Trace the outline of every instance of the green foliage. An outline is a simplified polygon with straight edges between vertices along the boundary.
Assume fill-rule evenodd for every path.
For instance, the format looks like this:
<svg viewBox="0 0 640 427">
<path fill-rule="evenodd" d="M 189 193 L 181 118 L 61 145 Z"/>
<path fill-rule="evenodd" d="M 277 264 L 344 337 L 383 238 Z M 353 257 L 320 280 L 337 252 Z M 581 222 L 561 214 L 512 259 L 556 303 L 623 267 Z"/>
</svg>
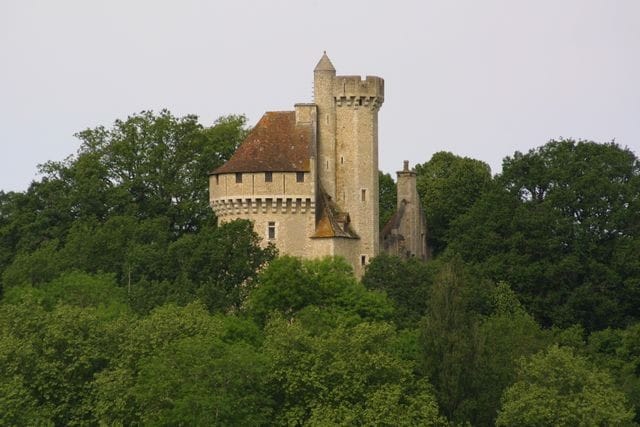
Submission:
<svg viewBox="0 0 640 427">
<path fill-rule="evenodd" d="M 411 365 L 388 350 L 396 337 L 391 325 L 383 323 L 362 323 L 347 325 L 334 317 L 329 325 L 318 330 L 317 323 L 308 329 L 304 321 L 290 322 L 281 317 L 275 317 L 267 324 L 265 350 L 275 364 L 269 375 L 278 405 L 276 423 L 291 425 L 444 425 L 443 420 L 438 414 L 438 407 L 427 381 L 413 379 Z"/>
<path fill-rule="evenodd" d="M 520 359 L 524 356 L 528 356 L 544 348 L 548 339 L 537 323 L 523 308 L 514 292 L 506 284 L 500 283 L 492 292 L 493 312 L 488 316 L 482 318 L 477 328 L 477 339 L 474 370 L 468 374 L 471 378 L 473 394 L 472 410 L 468 416 L 473 425 L 494 425 L 496 416 L 499 409 L 502 392 L 516 380 L 517 370 Z"/>
<path fill-rule="evenodd" d="M 459 258 L 441 259 L 433 264 L 439 269 L 431 285 L 426 315 L 420 324 L 419 337 L 421 370 L 432 382 L 440 407 L 449 420 L 459 424 L 484 425 L 493 425 L 499 408 L 502 391 L 515 380 L 518 360 L 543 348 L 548 342 L 546 336 L 531 316 L 527 314 L 513 291 L 504 283 L 494 285 L 476 276 L 473 270 L 464 265 Z"/>
<path fill-rule="evenodd" d="M 397 208 L 397 186 L 390 174 L 379 172 L 379 228 L 382 229 L 394 214 Z"/>
<path fill-rule="evenodd" d="M 631 405 L 635 408 L 636 414 L 635 423 L 640 422 L 638 411 L 640 407 L 640 324 L 636 324 L 622 330 L 616 330 L 608 329 L 593 333 L 589 337 L 585 353 L 598 365 L 596 366 L 609 370 L 616 383 L 625 393 Z"/>
<path fill-rule="evenodd" d="M 633 153 L 614 145 L 557 140 L 537 149 L 505 159 L 503 173 L 492 180 L 487 164 L 441 152 L 417 169 L 419 191 L 425 206 L 436 261 L 425 263 L 382 255 L 371 261 L 360 283 L 344 259 L 305 260 L 277 255 L 273 246 L 262 247 L 248 221 L 234 221 L 217 227 L 208 204 L 207 173 L 227 160 L 246 133 L 243 117 L 228 116 L 205 128 L 192 116 L 177 118 L 166 112 L 146 112 L 77 134 L 83 143 L 77 155 L 41 166 L 42 178 L 23 193 L 0 193 L 0 425 L 443 425 L 447 422 L 464 425 L 628 425 L 640 403 L 640 235 L 640 167 Z M 396 189 L 391 175 L 379 174 L 381 224 L 396 211 Z"/>
<path fill-rule="evenodd" d="M 172 270 L 181 273 L 175 280 L 186 280 L 194 284 L 195 293 L 210 310 L 231 310 L 238 311 L 245 300 L 258 271 L 276 256 L 276 248 L 271 245 L 261 249 L 258 235 L 254 232 L 252 223 L 243 219 L 226 223 L 215 229 L 205 229 L 195 235 L 184 236 L 169 247 L 169 256 Z"/>
<path fill-rule="evenodd" d="M 46 285 L 39 288 L 33 288 L 29 285 L 11 288 L 5 294 L 3 302 L 7 304 L 17 304 L 30 297 L 47 310 L 52 310 L 58 305 L 66 305 L 83 308 L 88 307 L 110 307 L 114 309 L 126 310 L 127 298 L 122 288 L 118 287 L 113 275 L 105 274 L 93 275 L 77 271 L 72 271 L 63 274 Z"/>
<path fill-rule="evenodd" d="M 367 289 L 384 291 L 395 306 L 394 322 L 399 326 L 414 326 L 426 312 L 429 291 L 433 281 L 433 277 L 438 267 L 438 263 L 427 263 L 414 258 L 405 259 L 383 253 L 372 259 L 366 268 L 362 283 Z"/>
<path fill-rule="evenodd" d="M 141 421 L 145 424 L 162 425 L 264 425 L 271 414 L 271 404 L 265 381 L 268 365 L 265 356 L 257 352 L 255 348 L 245 343 L 225 343 L 220 338 L 206 336 L 185 338 L 170 344 L 140 361 L 138 376 L 132 388 L 132 394 L 142 414 Z"/>
<path fill-rule="evenodd" d="M 467 406 L 473 395 L 471 375 L 475 367 L 475 359 L 477 343 L 478 314 L 472 310 L 472 287 L 476 284 L 463 268 L 459 259 L 443 265 L 431 288 L 428 304 L 428 311 L 421 325 L 421 343 L 423 358 L 423 369 L 434 386 L 440 407 L 447 418 L 460 423 L 467 418 Z"/>
<path fill-rule="evenodd" d="M 77 154 L 59 162 L 47 162 L 39 168 L 43 179 L 33 183 L 25 193 L 0 193 L 0 274 L 16 259 L 17 264 L 7 278 L 10 287 L 26 277 L 31 283 L 47 281 L 66 268 L 66 263 L 58 270 L 52 269 L 58 262 L 44 263 L 47 253 L 39 252 L 40 259 L 28 259 L 34 251 L 50 251 L 52 247 L 64 247 L 71 238 L 69 250 L 62 261 L 90 272 L 107 271 L 126 276 L 129 270 L 117 271 L 124 257 L 139 254 L 127 243 L 150 233 L 138 227 L 155 227 L 155 235 L 147 238 L 143 253 L 153 251 L 153 245 L 213 226 L 214 218 L 208 203 L 208 172 L 228 159 L 246 134 L 244 116 L 221 117 L 212 127 L 201 126 L 194 115 L 177 119 L 166 110 L 159 113 L 143 112 L 115 122 L 112 128 L 99 127 L 78 133 L 81 145 Z M 98 251 L 102 244 L 104 251 Z"/>
<path fill-rule="evenodd" d="M 248 300 L 248 313 L 263 323 L 268 315 L 275 311 L 291 319 L 304 307 L 313 306 L 331 309 L 335 312 L 364 319 L 384 320 L 390 318 L 394 309 L 382 293 L 374 291 L 368 291 L 354 278 L 351 266 L 343 258 L 329 258 L 309 260 L 285 256 L 273 261 L 259 276 L 256 286 Z"/>
<path fill-rule="evenodd" d="M 593 367 L 584 357 L 574 355 L 570 348 L 554 346 L 522 361 L 517 381 L 504 392 L 503 404 L 497 419 L 497 426 L 510 426 L 514 425 L 531 426 L 547 425 L 562 426 L 591 425 L 626 425 L 631 423 L 634 414 L 628 407 L 623 393 L 616 389 L 610 376 L 605 372 Z"/>
<path fill-rule="evenodd" d="M 446 247 L 451 223 L 470 208 L 486 189 L 491 180 L 491 171 L 487 164 L 478 160 L 457 156 L 448 152 L 439 152 L 434 154 L 428 162 L 416 165 L 415 169 L 417 173 L 417 188 L 424 210 L 429 231 L 428 236 L 428 243 L 434 255 L 440 254 Z"/>
<path fill-rule="evenodd" d="M 141 422 L 147 424 L 186 422 L 191 425 L 205 425 L 216 419 L 218 423 L 226 425 L 260 425 L 271 412 L 270 398 L 264 389 L 267 362 L 256 347 L 259 341 L 254 324 L 231 317 L 211 316 L 202 305 L 192 304 L 185 307 L 166 305 L 155 310 L 148 316 L 130 325 L 126 335 L 121 336 L 118 357 L 112 361 L 110 368 L 98 374 L 95 383 L 95 406 L 98 419 L 107 424 L 128 424 Z"/>
<path fill-rule="evenodd" d="M 158 246 L 142 245 L 137 247 L 137 255 L 130 259 L 130 276 L 134 281 L 130 294 L 132 305 L 138 311 L 144 313 L 168 301 L 182 305 L 198 299 L 205 304 L 210 311 L 238 311 L 245 300 L 258 271 L 277 254 L 273 245 L 262 249 L 259 245 L 259 238 L 249 221 L 239 220 L 226 223 L 216 228 L 206 228 L 195 234 L 185 235 L 161 249 L 161 253 L 157 255 Z"/>
<path fill-rule="evenodd" d="M 555 325 L 563 327 L 579 323 L 589 330 L 596 330 L 611 326 L 624 326 L 639 319 L 640 295 L 637 290 L 640 267 L 637 255 L 640 251 L 640 237 L 637 224 L 640 220 L 640 164 L 633 153 L 614 144 L 598 144 L 591 142 L 564 140 L 551 142 L 526 154 L 517 153 L 504 161 L 503 170 L 490 191 L 486 191 L 467 213 L 456 220 L 452 227 L 449 248 L 462 255 L 465 260 L 479 265 L 483 273 L 496 280 L 505 280 L 512 285 L 529 311 L 546 326 Z"/>
<path fill-rule="evenodd" d="M 230 116 L 219 119 L 212 128 L 204 128 L 193 115 L 177 118 L 164 109 L 158 114 L 146 111 L 115 122 L 111 130 L 100 127 L 83 131 L 76 135 L 82 142 L 77 158 L 65 163 L 47 163 L 42 170 L 53 178 L 70 180 L 70 188 L 76 191 L 81 202 L 86 196 L 88 190 L 95 194 L 118 214 L 133 214 L 139 218 L 163 217 L 169 219 L 169 229 L 178 233 L 193 231 L 210 222 L 212 213 L 208 205 L 208 172 L 220 164 L 231 155 L 246 133 L 244 128 L 245 118 L 240 116 Z M 87 214 L 103 218 L 91 209 L 82 209 L 88 205 L 80 204 L 76 207 L 80 216 Z"/>
<path fill-rule="evenodd" d="M 48 312 L 27 293 L 23 299 L 14 303 L 3 302 L 0 307 L 0 389 L 9 390 L 12 385 L 16 389 L 6 395 L 3 410 L 15 422 L 31 422 L 61 425 L 85 424 L 95 422 L 92 414 L 91 383 L 95 375 L 106 367 L 115 350 L 113 329 L 111 325 L 111 314 L 95 307 L 74 307 L 66 305 L 58 305 Z"/>
<path fill-rule="evenodd" d="M 23 285 L 27 284 L 37 286 L 41 285 L 52 280 L 64 271 L 65 267 L 64 262 L 57 249 L 58 242 L 54 241 L 50 241 L 43 244 L 37 249 L 32 252 L 25 252 L 18 254 L 10 266 L 6 268 L 2 275 L 2 281 L 5 287 L 9 287 Z"/>
</svg>

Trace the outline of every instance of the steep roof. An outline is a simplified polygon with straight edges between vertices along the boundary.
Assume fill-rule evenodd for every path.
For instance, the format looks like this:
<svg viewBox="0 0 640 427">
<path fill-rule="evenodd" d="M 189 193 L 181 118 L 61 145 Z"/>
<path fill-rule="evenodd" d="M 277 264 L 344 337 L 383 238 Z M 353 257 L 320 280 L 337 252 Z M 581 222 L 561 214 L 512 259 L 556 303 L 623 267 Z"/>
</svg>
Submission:
<svg viewBox="0 0 640 427">
<path fill-rule="evenodd" d="M 353 231 L 349 225 L 350 221 L 348 213 L 341 211 L 337 205 L 331 199 L 323 189 L 319 185 L 319 204 L 320 216 L 317 221 L 315 233 L 310 237 L 315 238 L 340 237 L 349 238 L 359 238 L 357 234 Z"/>
<path fill-rule="evenodd" d="M 295 111 L 285 111 L 283 112 L 267 112 L 262 117 L 233 155 L 224 165 L 211 172 L 211 174 L 219 174 L 241 172 L 262 172 L 266 171 L 279 172 L 310 172 L 310 156 L 313 134 L 313 127 L 310 123 L 296 124 Z"/>
<path fill-rule="evenodd" d="M 394 213 L 384 226 L 380 232 L 380 237 L 383 239 L 390 235 L 394 229 L 399 229 L 400 225 L 405 212 L 405 207 L 407 202 L 403 199 L 398 209 Z"/>
<path fill-rule="evenodd" d="M 314 71 L 331 71 L 335 72 L 336 71 L 332 63 L 328 57 L 325 51 L 315 68 Z"/>
</svg>

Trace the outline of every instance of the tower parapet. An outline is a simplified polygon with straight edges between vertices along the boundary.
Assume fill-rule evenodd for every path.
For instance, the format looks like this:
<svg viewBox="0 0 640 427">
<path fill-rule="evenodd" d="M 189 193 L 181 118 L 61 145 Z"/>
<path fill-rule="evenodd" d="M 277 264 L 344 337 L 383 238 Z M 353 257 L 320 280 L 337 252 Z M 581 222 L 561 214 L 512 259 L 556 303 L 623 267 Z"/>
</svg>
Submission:
<svg viewBox="0 0 640 427">
<path fill-rule="evenodd" d="M 255 231 L 262 237 L 264 244 L 274 243 L 282 253 L 307 257 L 341 255 L 350 262 L 359 277 L 364 273 L 365 266 L 379 251 L 378 206 L 378 111 L 384 101 L 384 80 L 375 76 L 338 76 L 326 52 L 314 68 L 314 103 L 296 103 L 294 111 L 266 112 L 229 160 L 210 174 L 210 203 L 221 222 L 247 218 L 253 222 Z"/>
<path fill-rule="evenodd" d="M 356 106 L 371 107 L 378 110 L 384 101 L 384 80 L 376 76 L 366 76 L 365 80 L 358 76 L 336 76 L 334 86 L 334 96 L 337 106 Z"/>
</svg>

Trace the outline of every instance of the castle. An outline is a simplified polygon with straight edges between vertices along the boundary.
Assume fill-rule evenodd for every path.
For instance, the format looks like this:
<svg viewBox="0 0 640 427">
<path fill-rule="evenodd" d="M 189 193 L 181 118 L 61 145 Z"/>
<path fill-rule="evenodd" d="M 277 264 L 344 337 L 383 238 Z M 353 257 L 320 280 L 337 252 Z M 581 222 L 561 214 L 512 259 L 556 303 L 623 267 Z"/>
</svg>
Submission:
<svg viewBox="0 0 640 427">
<path fill-rule="evenodd" d="M 314 103 L 295 104 L 295 111 L 266 112 L 229 160 L 210 174 L 210 204 L 221 222 L 242 219 L 251 220 L 264 243 L 274 243 L 281 253 L 304 257 L 341 256 L 351 263 L 357 276 L 361 276 L 367 263 L 380 252 L 378 170 L 378 112 L 384 101 L 384 81 L 381 77 L 339 76 L 325 52 L 314 70 Z M 398 173 L 399 209 L 383 231 L 382 247 L 391 253 L 426 257 L 425 226 L 415 188 L 415 176 L 405 163 L 405 170 Z"/>
</svg>

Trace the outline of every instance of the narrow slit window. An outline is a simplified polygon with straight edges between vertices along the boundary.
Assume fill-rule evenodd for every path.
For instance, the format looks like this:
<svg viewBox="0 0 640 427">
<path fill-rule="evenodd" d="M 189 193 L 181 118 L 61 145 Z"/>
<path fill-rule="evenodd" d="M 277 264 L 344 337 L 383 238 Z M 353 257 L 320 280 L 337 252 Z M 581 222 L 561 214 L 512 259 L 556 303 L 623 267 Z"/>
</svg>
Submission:
<svg viewBox="0 0 640 427">
<path fill-rule="evenodd" d="M 364 202 L 366 201 L 366 189 L 361 189 L 361 201 Z"/>
<path fill-rule="evenodd" d="M 344 158 L 345 157 L 341 156 L 341 164 L 344 164 Z"/>
<path fill-rule="evenodd" d="M 361 265 L 364 266 L 366 265 L 366 255 L 361 255 Z"/>
<path fill-rule="evenodd" d="M 270 240 L 274 240 L 276 237 L 276 226 L 275 222 L 268 222 L 268 227 L 267 232 L 269 241 Z"/>
<path fill-rule="evenodd" d="M 242 173 L 236 173 L 235 175 L 235 179 L 236 183 L 242 183 Z"/>
<path fill-rule="evenodd" d="M 216 174 L 215 177 L 216 185 L 219 185 L 219 175 Z"/>
<path fill-rule="evenodd" d="M 297 172 L 296 175 L 296 181 L 299 183 L 304 182 L 304 172 Z"/>
<path fill-rule="evenodd" d="M 273 177 L 272 172 L 265 172 L 265 182 L 271 182 L 273 181 Z"/>
</svg>

